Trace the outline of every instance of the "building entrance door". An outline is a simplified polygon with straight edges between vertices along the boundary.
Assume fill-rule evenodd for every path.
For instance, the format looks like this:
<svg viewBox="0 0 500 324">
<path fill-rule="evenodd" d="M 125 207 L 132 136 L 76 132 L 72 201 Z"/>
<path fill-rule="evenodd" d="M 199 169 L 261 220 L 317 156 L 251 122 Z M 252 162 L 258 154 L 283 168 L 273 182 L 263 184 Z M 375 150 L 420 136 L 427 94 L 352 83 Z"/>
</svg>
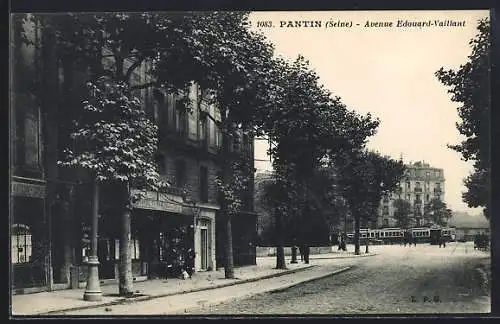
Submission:
<svg viewBox="0 0 500 324">
<path fill-rule="evenodd" d="M 205 271 L 208 267 L 208 231 L 207 227 L 203 227 L 200 229 L 201 243 L 201 247 L 200 251 L 201 257 L 201 269 Z"/>
</svg>

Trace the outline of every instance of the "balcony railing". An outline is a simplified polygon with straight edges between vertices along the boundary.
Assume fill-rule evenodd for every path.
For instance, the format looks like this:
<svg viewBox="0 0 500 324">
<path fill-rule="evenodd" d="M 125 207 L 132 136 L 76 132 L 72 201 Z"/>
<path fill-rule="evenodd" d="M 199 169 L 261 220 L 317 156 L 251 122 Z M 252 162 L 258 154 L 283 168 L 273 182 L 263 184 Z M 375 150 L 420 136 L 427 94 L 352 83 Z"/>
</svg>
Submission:
<svg viewBox="0 0 500 324">
<path fill-rule="evenodd" d="M 434 188 L 434 193 L 441 193 L 442 191 L 442 189 L 440 188 Z"/>
<path fill-rule="evenodd" d="M 417 192 L 422 192 L 422 188 L 414 188 L 414 191 Z"/>
<path fill-rule="evenodd" d="M 165 188 L 163 188 L 159 191 L 162 193 L 170 194 L 183 197 L 187 196 L 187 194 L 185 190 L 181 188 L 173 186 L 169 186 Z"/>
</svg>

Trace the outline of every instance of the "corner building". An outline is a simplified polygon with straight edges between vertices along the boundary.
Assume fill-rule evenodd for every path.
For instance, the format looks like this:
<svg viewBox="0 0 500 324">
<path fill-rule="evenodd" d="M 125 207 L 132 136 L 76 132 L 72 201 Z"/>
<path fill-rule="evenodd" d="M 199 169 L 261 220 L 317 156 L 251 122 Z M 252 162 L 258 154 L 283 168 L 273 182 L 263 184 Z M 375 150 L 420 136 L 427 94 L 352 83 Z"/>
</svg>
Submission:
<svg viewBox="0 0 500 324">
<path fill-rule="evenodd" d="M 65 60 L 57 55 L 52 31 L 47 31 L 40 21 L 21 21 L 14 17 L 10 43 L 11 67 L 9 120 L 10 142 L 10 185 L 9 222 L 10 226 L 11 282 L 14 293 L 85 287 L 87 276 L 86 260 L 90 252 L 91 212 L 91 188 L 88 175 L 82 171 L 64 169 L 57 166 L 63 148 L 69 145 L 68 122 L 75 118 L 78 106 L 81 102 L 81 89 L 88 78 L 87 69 L 70 60 Z M 139 281 L 168 275 L 167 265 L 183 250 L 193 248 L 195 252 L 195 271 L 210 271 L 224 266 L 224 230 L 215 178 L 221 172 L 220 149 L 222 142 L 221 132 L 214 120 L 219 120 L 218 110 L 204 100 L 202 91 L 195 81 L 180 95 L 167 94 L 160 89 L 137 89 L 135 95 L 141 98 L 146 113 L 159 127 L 159 149 L 157 153 L 157 162 L 161 175 L 173 185 L 163 192 L 150 192 L 133 206 L 131 249 L 134 281 Z M 120 214 L 114 209 L 112 189 L 103 184 L 100 191 L 98 254 L 100 263 L 99 276 L 102 282 L 118 280 Z M 233 219 L 233 257 L 236 266 L 255 264 L 256 215 L 253 210 L 253 172 L 250 176 L 251 188 L 242 194 L 244 203 L 242 213 Z M 230 145 L 231 152 L 249 157 L 253 166 L 253 136 L 242 130 Z M 147 70 L 149 62 L 145 62 L 133 71 L 131 84 L 140 84 L 149 81 Z M 182 109 L 183 96 L 189 96 L 191 104 L 190 110 Z M 24 45 L 20 37 L 22 30 L 33 43 Z M 103 65 L 114 64 L 110 58 L 103 54 Z M 125 61 L 125 69 L 132 65 Z"/>
<path fill-rule="evenodd" d="M 406 164 L 406 173 L 399 185 L 399 189 L 382 198 L 378 212 L 378 216 L 377 227 L 381 228 L 386 227 L 397 227 L 397 223 L 393 216 L 395 210 L 394 205 L 394 201 L 398 199 L 402 199 L 410 203 L 412 210 L 410 217 L 413 222 L 409 225 L 414 227 L 427 225 L 428 221 L 424 217 L 424 206 L 434 198 L 444 201 L 444 189 L 445 185 L 444 170 L 440 168 L 433 167 L 422 161 Z"/>
</svg>

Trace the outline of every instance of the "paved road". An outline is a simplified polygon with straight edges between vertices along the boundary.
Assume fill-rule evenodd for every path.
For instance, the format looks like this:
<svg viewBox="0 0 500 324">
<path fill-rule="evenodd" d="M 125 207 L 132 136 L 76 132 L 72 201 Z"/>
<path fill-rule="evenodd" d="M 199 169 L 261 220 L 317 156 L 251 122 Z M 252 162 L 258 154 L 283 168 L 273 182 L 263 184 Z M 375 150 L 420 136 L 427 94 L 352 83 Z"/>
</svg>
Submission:
<svg viewBox="0 0 500 324">
<path fill-rule="evenodd" d="M 196 309 L 201 306 L 221 303 L 230 300 L 237 300 L 250 297 L 255 294 L 263 293 L 275 289 L 281 289 L 295 283 L 300 283 L 304 281 L 319 277 L 328 275 L 335 271 L 344 269 L 354 263 L 352 258 L 341 259 L 319 260 L 314 267 L 292 274 L 221 288 L 152 299 L 147 301 L 141 301 L 129 304 L 116 305 L 89 309 L 78 310 L 55 313 L 55 315 L 81 315 L 85 316 L 100 315 L 155 315 L 178 314 L 186 314 L 192 309 Z M 367 257 L 361 259 L 372 258 Z"/>
<path fill-rule="evenodd" d="M 377 247 L 379 255 L 361 260 L 357 264 L 355 269 L 282 291 L 260 294 L 243 300 L 190 310 L 187 314 L 364 314 L 447 313 L 485 313 L 490 312 L 489 286 L 478 268 L 489 269 L 490 260 L 487 253 L 474 250 L 470 243 L 453 243 L 442 249 L 437 246 L 421 245 L 414 247 L 391 246 Z"/>
<path fill-rule="evenodd" d="M 420 245 L 416 247 L 390 246 L 380 246 L 370 247 L 379 254 L 371 257 L 353 259 L 321 260 L 314 260 L 316 267 L 296 274 L 218 289 L 161 298 L 136 303 L 69 312 L 64 314 L 71 315 L 156 315 L 179 314 L 299 314 L 361 314 L 448 313 L 490 312 L 489 288 L 483 285 L 484 279 L 477 267 L 489 269 L 489 254 L 474 250 L 470 243 L 448 244 L 446 248 L 427 245 Z M 355 266 L 347 271 L 287 289 L 280 289 L 292 283 L 328 273 L 349 265 Z"/>
</svg>

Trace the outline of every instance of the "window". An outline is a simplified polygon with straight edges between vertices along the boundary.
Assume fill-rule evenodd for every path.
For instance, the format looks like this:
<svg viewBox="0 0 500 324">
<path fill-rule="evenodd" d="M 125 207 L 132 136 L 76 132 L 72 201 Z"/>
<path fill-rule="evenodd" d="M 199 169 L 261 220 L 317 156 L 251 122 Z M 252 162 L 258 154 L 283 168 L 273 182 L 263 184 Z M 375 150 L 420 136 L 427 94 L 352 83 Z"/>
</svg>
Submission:
<svg viewBox="0 0 500 324">
<path fill-rule="evenodd" d="M 430 172 L 426 172 L 426 178 L 429 178 L 430 176 Z"/>
<path fill-rule="evenodd" d="M 415 184 L 415 188 L 420 188 L 420 182 L 416 182 Z"/>
<path fill-rule="evenodd" d="M 384 206 L 383 209 L 383 213 L 384 215 L 388 215 L 389 211 L 388 210 L 388 206 Z"/>
<path fill-rule="evenodd" d="M 31 232 L 28 226 L 21 224 L 16 224 L 12 226 L 11 239 L 11 259 L 13 264 L 26 263 L 31 262 L 32 256 L 32 237 Z"/>
<path fill-rule="evenodd" d="M 223 195 L 222 191 L 218 189 L 217 194 L 217 198 L 219 205 L 223 200 Z M 218 171 L 216 176 L 218 177 L 216 178 L 222 180 L 223 178 L 223 173 L 222 171 Z"/>
<path fill-rule="evenodd" d="M 163 94 L 159 91 L 155 89 L 153 91 L 154 98 L 152 101 L 152 107 L 151 116 L 153 120 L 157 123 L 161 122 L 160 121 L 160 112 L 163 108 L 165 103 L 165 98 Z"/>
<path fill-rule="evenodd" d="M 383 220 L 383 225 L 385 226 L 389 226 L 389 221 L 387 218 Z"/>
<path fill-rule="evenodd" d="M 175 182 L 176 180 L 176 186 L 181 187 L 185 185 L 186 183 L 186 164 L 184 160 L 177 160 L 176 163 L 176 177 Z"/>
<path fill-rule="evenodd" d="M 175 109 L 175 128 L 178 134 L 184 137 L 185 136 L 187 135 L 187 115 L 186 108 L 183 102 L 179 99 L 176 100 Z"/>
<path fill-rule="evenodd" d="M 140 259 L 140 247 L 139 240 L 136 238 L 131 238 L 130 243 L 131 259 L 136 260 Z M 120 241 L 119 239 L 115 239 L 115 260 L 119 260 L 120 256 L 119 257 L 120 249 Z"/>
<path fill-rule="evenodd" d="M 208 171 L 207 167 L 201 165 L 200 170 L 200 198 L 201 202 L 208 202 Z"/>
<path fill-rule="evenodd" d="M 205 146 L 207 145 L 208 141 L 208 133 L 207 120 L 208 118 L 206 114 L 202 112 L 200 115 L 200 121 L 199 139 L 201 143 Z"/>
<path fill-rule="evenodd" d="M 435 172 L 435 176 L 436 178 L 440 177 L 440 171 L 436 170 Z"/>
<path fill-rule="evenodd" d="M 16 152 L 17 154 L 16 159 L 17 165 L 25 165 L 30 168 L 38 169 L 40 161 L 41 155 L 40 135 L 41 123 L 40 109 L 37 106 L 35 101 L 30 96 L 24 95 L 20 95 L 16 97 L 16 139 L 17 143 Z"/>
<path fill-rule="evenodd" d="M 132 253 L 131 258 L 134 259 L 140 259 L 140 247 L 139 240 L 137 239 L 132 239 L 131 242 L 131 251 Z"/>
<path fill-rule="evenodd" d="M 410 189 L 410 185 L 411 186 L 409 181 L 406 182 L 406 186 L 409 190 Z"/>
<path fill-rule="evenodd" d="M 219 127 L 219 126 L 216 125 L 215 128 L 215 145 L 218 149 L 219 148 L 222 146 L 222 133 Z"/>
</svg>

